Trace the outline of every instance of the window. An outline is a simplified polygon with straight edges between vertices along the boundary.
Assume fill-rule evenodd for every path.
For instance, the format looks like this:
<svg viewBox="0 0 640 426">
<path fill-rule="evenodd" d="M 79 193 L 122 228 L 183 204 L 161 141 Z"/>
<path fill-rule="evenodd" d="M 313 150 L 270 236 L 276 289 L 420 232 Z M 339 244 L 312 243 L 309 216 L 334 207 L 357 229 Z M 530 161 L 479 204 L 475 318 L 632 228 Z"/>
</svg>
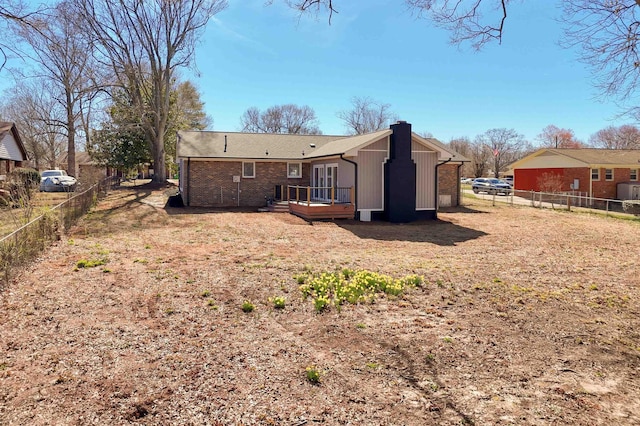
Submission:
<svg viewBox="0 0 640 426">
<path fill-rule="evenodd" d="M 242 164 L 242 168 L 243 178 L 255 178 L 255 163 L 253 162 L 243 162 Z"/>
<path fill-rule="evenodd" d="M 301 178 L 302 176 L 302 163 L 288 163 L 287 167 L 288 171 L 288 178 Z"/>
<path fill-rule="evenodd" d="M 599 169 L 591 169 L 591 176 L 592 180 L 596 181 L 600 180 L 599 171 Z"/>
<path fill-rule="evenodd" d="M 613 169 L 605 169 L 605 180 L 608 181 L 612 181 L 614 178 L 614 174 Z"/>
<path fill-rule="evenodd" d="M 630 180 L 633 181 L 637 181 L 638 179 L 638 169 L 630 169 Z"/>
</svg>

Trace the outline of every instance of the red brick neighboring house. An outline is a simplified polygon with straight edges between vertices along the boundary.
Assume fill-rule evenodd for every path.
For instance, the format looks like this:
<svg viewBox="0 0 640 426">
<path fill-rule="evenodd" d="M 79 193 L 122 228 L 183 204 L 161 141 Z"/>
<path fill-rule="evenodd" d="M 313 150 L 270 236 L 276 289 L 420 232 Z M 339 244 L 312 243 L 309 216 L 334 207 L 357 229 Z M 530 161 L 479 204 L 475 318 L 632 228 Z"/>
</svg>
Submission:
<svg viewBox="0 0 640 426">
<path fill-rule="evenodd" d="M 23 162 L 27 160 L 27 154 L 16 126 L 14 122 L 0 122 L 0 176 L 5 176 L 17 167 L 22 167 Z"/>
<path fill-rule="evenodd" d="M 424 219 L 435 219 L 438 206 L 457 206 L 460 199 L 460 166 L 467 160 L 434 138 L 423 138 L 412 132 L 410 123 L 400 121 L 388 129 L 363 135 L 350 136 L 259 134 L 227 132 L 185 131 L 178 133 L 177 160 L 180 170 L 180 191 L 185 205 L 197 207 L 259 207 L 265 205 L 265 200 L 274 194 L 274 187 L 310 187 L 311 199 L 318 201 L 327 200 L 334 187 L 339 202 L 351 204 L 351 216 L 365 220 L 388 220 L 392 222 L 407 222 Z M 284 198 L 291 200 L 288 192 Z M 290 211 L 295 212 L 290 202 Z"/>
<path fill-rule="evenodd" d="M 596 198 L 619 199 L 628 198 L 618 192 L 618 184 L 626 184 L 635 185 L 640 184 L 640 150 L 621 150 L 586 148 L 576 149 L 559 149 L 545 148 L 537 151 L 512 164 L 509 168 L 513 170 L 514 180 L 514 190 L 541 191 L 545 177 L 552 175 L 558 176 L 562 186 L 558 190 L 564 192 L 576 191 Z"/>
</svg>

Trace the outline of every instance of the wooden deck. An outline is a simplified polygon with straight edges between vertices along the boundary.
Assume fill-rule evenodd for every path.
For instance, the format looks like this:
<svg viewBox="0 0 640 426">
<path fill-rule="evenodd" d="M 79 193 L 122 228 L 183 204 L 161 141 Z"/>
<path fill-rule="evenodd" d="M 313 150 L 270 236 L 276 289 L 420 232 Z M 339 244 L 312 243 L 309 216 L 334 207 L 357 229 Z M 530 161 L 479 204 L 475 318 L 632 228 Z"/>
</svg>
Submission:
<svg viewBox="0 0 640 426">
<path fill-rule="evenodd" d="M 289 204 L 289 212 L 306 220 L 339 219 L 353 219 L 355 216 L 355 206 L 350 203 L 325 204 L 321 203 L 298 203 L 290 201 Z"/>
</svg>

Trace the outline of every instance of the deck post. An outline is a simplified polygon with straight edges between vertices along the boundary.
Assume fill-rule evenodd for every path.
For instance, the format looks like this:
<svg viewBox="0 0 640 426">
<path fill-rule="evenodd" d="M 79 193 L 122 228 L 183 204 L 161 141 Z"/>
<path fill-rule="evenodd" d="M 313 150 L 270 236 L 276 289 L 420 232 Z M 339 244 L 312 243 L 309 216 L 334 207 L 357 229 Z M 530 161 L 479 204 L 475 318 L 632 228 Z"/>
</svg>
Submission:
<svg viewBox="0 0 640 426">
<path fill-rule="evenodd" d="M 353 185 L 351 188 L 350 186 L 350 200 L 351 204 L 355 204 L 355 189 Z"/>
<path fill-rule="evenodd" d="M 310 206 L 310 202 L 311 188 L 309 187 L 307 187 L 307 206 Z"/>
<path fill-rule="evenodd" d="M 296 202 L 299 202 L 300 197 L 299 196 L 299 186 L 296 186 Z"/>
<path fill-rule="evenodd" d="M 332 186 L 331 189 L 331 203 L 332 207 L 334 205 L 335 191 L 335 187 Z"/>
</svg>

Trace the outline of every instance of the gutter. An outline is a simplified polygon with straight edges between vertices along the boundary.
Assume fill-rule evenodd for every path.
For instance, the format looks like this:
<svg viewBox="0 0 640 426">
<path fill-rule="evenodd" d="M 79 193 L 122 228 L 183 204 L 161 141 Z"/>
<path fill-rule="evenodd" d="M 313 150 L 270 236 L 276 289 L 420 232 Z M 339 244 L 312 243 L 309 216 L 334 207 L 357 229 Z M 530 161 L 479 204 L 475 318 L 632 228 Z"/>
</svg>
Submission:
<svg viewBox="0 0 640 426">
<path fill-rule="evenodd" d="M 355 161 L 349 160 L 343 157 L 344 154 L 340 154 L 340 159 L 346 162 L 350 163 L 354 165 L 355 173 L 354 177 L 355 183 L 354 181 L 355 186 L 354 197 L 355 198 L 353 201 L 354 207 L 354 211 L 357 215 L 358 211 L 357 209 L 358 187 L 358 165 Z"/>
<path fill-rule="evenodd" d="M 461 185 L 460 178 L 461 178 L 460 174 L 460 170 L 464 163 L 460 163 L 457 168 L 457 177 L 456 175 L 457 183 L 457 206 L 460 206 L 461 200 Z"/>
<path fill-rule="evenodd" d="M 439 205 L 439 197 L 438 176 L 438 169 L 439 167 L 452 161 L 452 157 L 450 157 L 442 163 L 438 163 L 435 168 L 435 206 L 436 220 L 437 218 L 437 213 Z M 458 181 L 459 183 L 459 178 Z"/>
<path fill-rule="evenodd" d="M 186 186 L 187 196 L 186 205 L 190 207 L 190 175 L 191 157 L 187 157 L 187 173 Z"/>
</svg>

